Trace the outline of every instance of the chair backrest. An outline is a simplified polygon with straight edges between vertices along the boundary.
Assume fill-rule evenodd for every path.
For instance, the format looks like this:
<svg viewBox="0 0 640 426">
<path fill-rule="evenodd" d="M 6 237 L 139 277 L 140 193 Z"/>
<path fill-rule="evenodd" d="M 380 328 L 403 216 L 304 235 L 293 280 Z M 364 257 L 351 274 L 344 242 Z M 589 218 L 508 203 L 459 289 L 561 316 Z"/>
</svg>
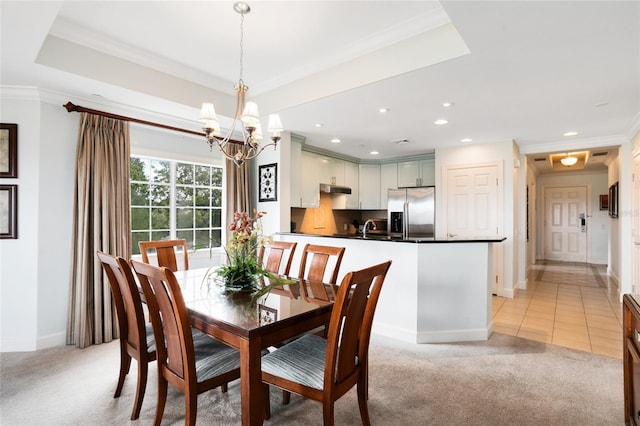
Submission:
<svg viewBox="0 0 640 426">
<path fill-rule="evenodd" d="M 275 241 L 271 243 L 261 246 L 258 253 L 258 258 L 260 263 L 264 268 L 267 271 L 277 275 L 279 274 L 288 276 L 289 274 L 297 242 L 287 242 Z M 286 261 L 283 268 L 283 260 L 286 259 Z M 267 255 L 266 260 L 264 259 L 266 251 Z"/>
<path fill-rule="evenodd" d="M 336 284 L 340 266 L 345 249 L 344 247 L 338 247 L 306 244 L 303 250 L 300 265 L 298 277 L 312 281 L 320 281 L 327 282 L 331 284 Z M 326 271 L 331 259 L 332 269 Z M 328 272 L 328 276 L 325 280 L 325 272 Z"/>
<path fill-rule="evenodd" d="M 184 270 L 189 270 L 188 257 L 188 251 L 186 239 L 177 239 L 175 240 L 141 241 L 138 243 L 144 263 L 149 263 L 149 252 L 155 250 L 157 257 L 157 266 L 169 268 L 172 272 L 176 272 L 178 269 L 177 263 L 176 248 L 182 247 L 183 265 Z"/>
<path fill-rule="evenodd" d="M 194 345 L 189 317 L 179 284 L 171 270 L 165 267 L 160 267 L 132 260 L 131 264 L 136 273 L 146 299 L 156 342 L 164 341 L 165 345 L 157 345 L 157 360 L 159 364 L 163 364 L 170 373 L 187 382 L 191 381 L 196 382 Z"/>
<path fill-rule="evenodd" d="M 112 292 L 119 324 L 120 338 L 125 340 L 129 345 L 135 348 L 139 348 L 144 354 L 147 350 L 145 319 L 141 299 L 137 285 L 131 269 L 126 260 L 121 257 L 115 257 L 97 250 L 97 256 L 108 278 L 109 284 Z"/>
<path fill-rule="evenodd" d="M 388 261 L 365 269 L 348 273 L 341 282 L 332 311 L 327 338 L 327 348 L 325 362 L 325 389 L 329 386 L 338 389 L 343 382 L 346 386 L 355 380 L 360 368 L 366 368 L 367 363 L 369 342 L 374 314 L 382 285 L 392 261 Z"/>
</svg>

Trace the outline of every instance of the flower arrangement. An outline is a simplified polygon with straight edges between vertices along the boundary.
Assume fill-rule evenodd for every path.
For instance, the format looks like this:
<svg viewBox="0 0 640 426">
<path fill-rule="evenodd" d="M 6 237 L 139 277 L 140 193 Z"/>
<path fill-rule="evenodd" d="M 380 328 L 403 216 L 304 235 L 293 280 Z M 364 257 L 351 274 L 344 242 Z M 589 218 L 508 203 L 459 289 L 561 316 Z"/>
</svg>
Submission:
<svg viewBox="0 0 640 426">
<path fill-rule="evenodd" d="M 258 249 L 263 245 L 273 242 L 272 236 L 263 236 L 261 219 L 267 212 L 257 212 L 254 208 L 254 215 L 250 216 L 247 212 L 235 212 L 232 222 L 228 227 L 232 234 L 225 249 L 227 257 L 227 264 L 220 267 L 216 270 L 216 274 L 224 281 L 225 290 L 230 293 L 239 292 L 252 292 L 257 295 L 263 295 L 276 286 L 291 283 L 292 281 L 281 278 L 263 269 L 258 259 Z M 262 285 L 262 277 L 266 277 L 270 280 L 271 284 L 267 286 Z"/>
</svg>

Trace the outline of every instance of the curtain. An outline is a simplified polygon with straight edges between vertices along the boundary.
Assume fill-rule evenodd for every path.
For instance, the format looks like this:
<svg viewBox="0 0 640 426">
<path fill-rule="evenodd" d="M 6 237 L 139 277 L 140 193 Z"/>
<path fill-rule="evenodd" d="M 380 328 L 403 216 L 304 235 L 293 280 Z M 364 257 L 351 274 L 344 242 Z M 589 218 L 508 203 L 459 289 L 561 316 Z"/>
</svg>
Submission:
<svg viewBox="0 0 640 426">
<path fill-rule="evenodd" d="M 130 212 L 130 146 L 129 123 L 98 115 L 82 113 L 78 136 L 72 238 L 71 272 L 67 332 L 67 344 L 74 344 L 79 348 L 110 341 L 118 337 L 117 319 L 108 281 L 96 256 L 96 250 L 129 259 L 131 255 Z"/>
<path fill-rule="evenodd" d="M 226 162 L 226 215 L 228 224 L 233 223 L 233 216 L 234 212 L 246 211 L 250 214 L 252 213 L 251 206 L 250 192 L 251 188 L 250 181 L 249 161 L 240 166 L 236 166 L 234 162 L 227 159 Z M 238 150 L 241 150 L 241 145 L 238 145 Z"/>
</svg>

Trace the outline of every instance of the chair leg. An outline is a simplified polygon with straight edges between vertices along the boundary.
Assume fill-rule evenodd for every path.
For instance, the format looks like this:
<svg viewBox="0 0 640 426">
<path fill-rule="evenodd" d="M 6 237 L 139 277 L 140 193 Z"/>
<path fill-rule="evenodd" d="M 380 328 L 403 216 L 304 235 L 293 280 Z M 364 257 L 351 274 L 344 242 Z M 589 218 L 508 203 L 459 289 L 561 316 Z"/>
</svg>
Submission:
<svg viewBox="0 0 640 426">
<path fill-rule="evenodd" d="M 323 426 L 334 426 L 334 401 L 330 400 L 324 400 L 323 403 Z"/>
<path fill-rule="evenodd" d="M 370 426 L 370 420 L 368 410 L 368 406 L 367 402 L 368 396 L 368 381 L 366 377 L 364 377 L 358 381 L 357 385 L 358 403 L 362 422 L 363 426 Z"/>
<path fill-rule="evenodd" d="M 138 419 L 141 409 L 142 403 L 144 398 L 146 387 L 148 368 L 148 363 L 144 360 L 138 360 L 138 373 L 136 393 L 134 401 L 134 405 L 131 417 L 131 420 L 135 420 Z"/>
<path fill-rule="evenodd" d="M 163 378 L 159 376 L 158 385 L 158 394 L 156 410 L 154 422 L 154 426 L 160 426 L 165 406 L 167 395 L 168 386 L 168 382 Z M 161 374 L 160 370 L 158 373 Z"/>
<path fill-rule="evenodd" d="M 185 391 L 185 405 L 186 409 L 185 420 L 185 426 L 195 426 L 196 421 L 197 407 L 197 393 L 195 389 L 191 390 L 187 388 Z"/>
<path fill-rule="evenodd" d="M 283 390 L 282 393 L 282 404 L 285 405 L 289 404 L 291 395 L 292 394 L 288 391 Z"/>
<path fill-rule="evenodd" d="M 120 396 L 123 387 L 124 381 L 130 369 L 131 360 L 131 356 L 126 352 L 126 349 L 121 347 L 121 352 L 120 369 L 118 383 L 115 391 L 114 398 L 116 398 Z"/>
<path fill-rule="evenodd" d="M 263 397 L 264 411 L 265 409 L 264 415 L 265 420 L 271 419 L 270 418 L 271 414 L 270 407 L 270 394 L 269 385 L 265 383 L 263 383 Z"/>
</svg>

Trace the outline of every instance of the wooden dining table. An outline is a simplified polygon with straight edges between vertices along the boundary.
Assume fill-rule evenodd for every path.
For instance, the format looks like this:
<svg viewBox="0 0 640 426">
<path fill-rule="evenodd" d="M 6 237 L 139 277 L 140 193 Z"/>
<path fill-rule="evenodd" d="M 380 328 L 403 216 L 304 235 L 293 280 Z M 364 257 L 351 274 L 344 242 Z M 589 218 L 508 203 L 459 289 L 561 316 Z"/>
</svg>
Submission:
<svg viewBox="0 0 640 426">
<path fill-rule="evenodd" d="M 193 327 L 240 351 L 241 407 L 242 425 L 262 425 L 264 417 L 261 372 L 261 355 L 263 350 L 308 331 L 329 324 L 334 297 L 334 290 L 331 285 L 292 278 L 296 283 L 277 288 L 257 300 L 253 300 L 251 295 L 239 294 L 225 294 L 223 287 L 211 269 L 193 269 L 174 273 L 180 284 Z"/>
</svg>

